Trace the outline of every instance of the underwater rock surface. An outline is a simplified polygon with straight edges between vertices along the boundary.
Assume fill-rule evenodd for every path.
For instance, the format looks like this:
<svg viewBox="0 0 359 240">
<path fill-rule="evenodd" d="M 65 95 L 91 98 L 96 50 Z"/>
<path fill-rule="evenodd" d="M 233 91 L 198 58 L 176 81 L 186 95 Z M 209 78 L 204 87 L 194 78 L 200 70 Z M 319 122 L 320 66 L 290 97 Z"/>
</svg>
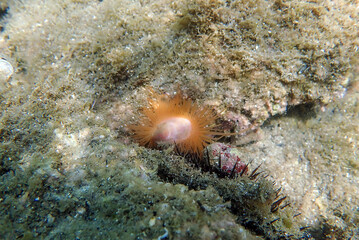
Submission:
<svg viewBox="0 0 359 240">
<path fill-rule="evenodd" d="M 27 1 L 3 1 L 0 5 L 1 28 L 0 43 L 1 56 L 12 66 L 13 71 L 2 71 L 0 86 L 0 236 L 7 239 L 58 238 L 129 239 L 275 239 L 281 236 L 286 238 L 345 239 L 359 235 L 358 184 L 359 101 L 358 21 L 358 3 L 343 1 L 231 1 L 209 0 L 183 1 L 150 1 L 31 0 Z M 213 173 L 204 171 L 170 149 L 156 150 L 143 148 L 132 142 L 126 124 L 134 122 L 139 117 L 138 109 L 147 105 L 148 87 L 171 94 L 180 89 L 199 104 L 213 107 L 220 117 L 219 125 L 226 131 L 240 131 L 253 125 L 257 128 L 242 135 L 221 140 L 237 148 L 242 162 L 249 163 L 250 171 L 258 165 L 266 178 L 221 178 Z M 276 191 L 279 187 L 289 206 L 272 213 L 273 202 L 278 200 Z"/>
</svg>

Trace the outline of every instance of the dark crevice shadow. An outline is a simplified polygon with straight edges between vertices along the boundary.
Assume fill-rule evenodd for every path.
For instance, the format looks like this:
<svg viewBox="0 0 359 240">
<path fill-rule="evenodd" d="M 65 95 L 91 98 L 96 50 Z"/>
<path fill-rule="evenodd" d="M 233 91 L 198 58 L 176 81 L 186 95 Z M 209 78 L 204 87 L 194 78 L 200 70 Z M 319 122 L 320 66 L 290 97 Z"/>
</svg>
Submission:
<svg viewBox="0 0 359 240">
<path fill-rule="evenodd" d="M 288 106 L 286 112 L 283 114 L 278 114 L 273 116 L 269 118 L 263 123 L 263 127 L 269 127 L 271 124 L 272 120 L 276 120 L 283 117 L 295 118 L 304 122 L 310 119 L 316 118 L 317 116 L 317 109 L 318 105 L 314 102 L 310 102 L 312 103 L 305 103 L 293 106 Z"/>
</svg>

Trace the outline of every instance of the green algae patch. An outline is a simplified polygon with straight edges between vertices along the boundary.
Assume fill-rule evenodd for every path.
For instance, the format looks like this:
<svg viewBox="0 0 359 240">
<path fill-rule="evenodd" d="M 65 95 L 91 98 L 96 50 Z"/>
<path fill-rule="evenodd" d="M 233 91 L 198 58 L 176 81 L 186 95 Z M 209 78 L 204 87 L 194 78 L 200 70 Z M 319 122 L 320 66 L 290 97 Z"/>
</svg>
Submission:
<svg viewBox="0 0 359 240">
<path fill-rule="evenodd" d="M 221 198 L 213 188 L 199 191 L 190 190 L 185 186 L 180 184 L 174 185 L 158 181 L 153 171 L 142 165 L 136 166 L 137 157 L 133 156 L 129 158 L 116 158 L 108 162 L 108 166 L 102 167 L 91 165 L 83 173 L 79 167 L 63 171 L 52 169 L 52 172 L 45 172 L 38 168 L 35 173 L 17 170 L 15 174 L 8 173 L 2 176 L 1 192 L 5 194 L 0 203 L 2 208 L 1 221 L 3 226 L 8 226 L 10 222 L 14 226 L 0 231 L 2 235 L 10 238 L 17 237 L 23 237 L 30 235 L 28 231 L 36 226 L 36 231 L 31 232 L 32 237 L 58 238 L 62 237 L 71 238 L 140 238 L 150 239 L 157 238 L 167 233 L 173 239 L 182 239 L 188 237 L 200 238 L 200 236 L 220 236 L 225 239 L 232 239 L 239 236 L 251 237 L 250 233 L 245 231 L 236 221 L 234 216 L 228 211 Z M 74 172 L 83 176 L 74 183 Z M 99 161 L 97 157 L 87 159 L 88 163 Z M 231 228 L 223 232 L 225 227 Z M 105 173 L 102 168 L 106 168 Z"/>
</svg>

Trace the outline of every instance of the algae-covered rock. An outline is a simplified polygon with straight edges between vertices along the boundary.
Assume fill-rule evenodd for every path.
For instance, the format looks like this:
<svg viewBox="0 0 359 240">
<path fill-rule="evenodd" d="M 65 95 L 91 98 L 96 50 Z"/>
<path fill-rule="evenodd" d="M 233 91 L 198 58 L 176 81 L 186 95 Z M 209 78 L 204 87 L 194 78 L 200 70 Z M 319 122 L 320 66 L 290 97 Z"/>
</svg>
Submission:
<svg viewBox="0 0 359 240">
<path fill-rule="evenodd" d="M 311 237 L 299 228 L 308 224 L 312 236 L 346 238 L 356 235 L 355 225 L 359 215 L 354 211 L 358 164 L 355 150 L 358 145 L 357 132 L 358 50 L 358 4 L 354 1 L 317 2 L 297 1 L 232 1 L 210 0 L 183 1 L 81 0 L 29 0 L 25 1 L 0 1 L 0 57 L 10 63 L 0 83 L 0 236 L 9 239 L 21 238 L 157 239 L 247 239 L 300 236 Z M 141 148 L 131 142 L 126 125 L 139 117 L 138 108 L 146 106 L 149 89 L 171 93 L 179 89 L 199 104 L 212 106 L 219 115 L 219 127 L 231 132 L 252 126 L 257 127 L 256 133 L 244 139 L 230 138 L 222 140 L 241 146 L 238 151 L 243 162 L 259 166 L 279 184 L 275 187 L 268 179 L 228 178 L 204 170 L 169 149 L 161 151 Z M 270 118 L 287 111 L 290 106 L 296 114 L 302 106 L 306 115 L 313 108 L 318 117 L 310 116 L 304 120 L 298 116 Z M 279 186 L 293 208 L 286 207 L 273 212 L 272 206 L 282 208 L 277 193 Z M 347 87 L 350 95 L 328 107 L 331 111 L 321 113 L 329 102 L 342 98 Z M 322 216 L 318 226 L 312 219 Z M 306 160 L 296 163 L 298 154 Z M 298 210 L 305 217 L 295 216 Z M 307 185 L 317 186 L 308 190 Z"/>
</svg>

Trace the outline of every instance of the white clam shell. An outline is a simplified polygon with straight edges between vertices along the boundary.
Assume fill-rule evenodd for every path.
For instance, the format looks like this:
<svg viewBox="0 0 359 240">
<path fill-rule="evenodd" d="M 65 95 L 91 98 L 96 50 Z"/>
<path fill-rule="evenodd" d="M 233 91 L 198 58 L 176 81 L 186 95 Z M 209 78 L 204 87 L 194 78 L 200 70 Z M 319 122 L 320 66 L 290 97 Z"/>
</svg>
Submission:
<svg viewBox="0 0 359 240">
<path fill-rule="evenodd" d="M 10 79 L 14 72 L 14 68 L 12 66 L 9 62 L 2 58 L 0 60 L 0 81 L 8 81 Z"/>
</svg>

